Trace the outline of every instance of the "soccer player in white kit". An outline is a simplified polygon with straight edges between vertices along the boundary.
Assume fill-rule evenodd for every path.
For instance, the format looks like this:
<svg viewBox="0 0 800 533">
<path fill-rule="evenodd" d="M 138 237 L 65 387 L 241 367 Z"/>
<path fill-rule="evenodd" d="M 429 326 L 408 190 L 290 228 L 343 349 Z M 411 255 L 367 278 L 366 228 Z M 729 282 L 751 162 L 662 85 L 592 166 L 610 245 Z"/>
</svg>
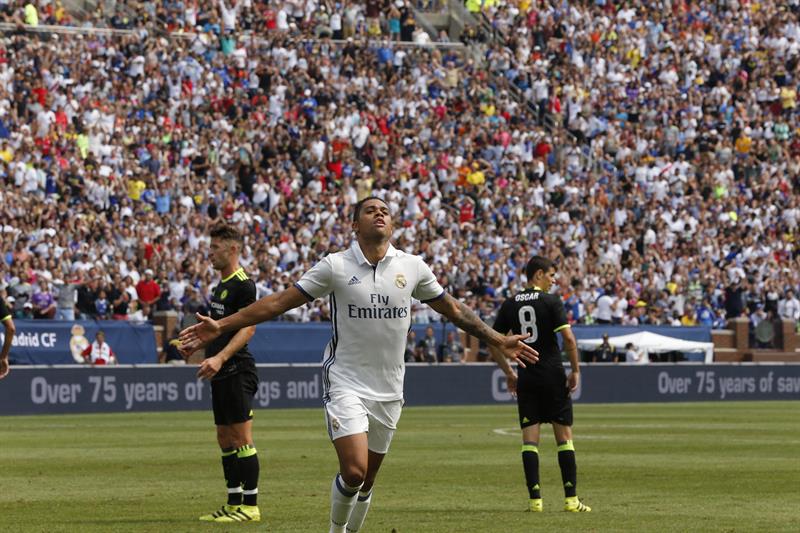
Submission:
<svg viewBox="0 0 800 533">
<path fill-rule="evenodd" d="M 393 228 L 391 213 L 386 203 L 378 197 L 367 197 L 355 206 L 352 227 L 356 237 L 350 248 L 327 256 L 305 273 L 293 287 L 265 297 L 231 315 L 216 321 L 198 314 L 200 322 L 182 332 L 180 338 L 183 348 L 193 350 L 203 346 L 224 332 L 238 329 L 272 319 L 309 301 L 326 296 L 330 298 L 333 334 L 325 350 L 323 366 L 324 403 L 327 428 L 339 459 L 339 472 L 333 480 L 331 491 L 330 533 L 358 532 L 362 526 L 370 504 L 373 484 L 383 459 L 389 448 L 403 405 L 404 352 L 407 332 L 411 323 L 410 309 L 412 297 L 425 302 L 461 329 L 485 341 L 511 360 L 536 363 L 538 353 L 522 341 L 529 335 L 502 335 L 484 323 L 466 306 L 445 292 L 430 269 L 420 257 L 397 250 L 390 244 Z"/>
</svg>

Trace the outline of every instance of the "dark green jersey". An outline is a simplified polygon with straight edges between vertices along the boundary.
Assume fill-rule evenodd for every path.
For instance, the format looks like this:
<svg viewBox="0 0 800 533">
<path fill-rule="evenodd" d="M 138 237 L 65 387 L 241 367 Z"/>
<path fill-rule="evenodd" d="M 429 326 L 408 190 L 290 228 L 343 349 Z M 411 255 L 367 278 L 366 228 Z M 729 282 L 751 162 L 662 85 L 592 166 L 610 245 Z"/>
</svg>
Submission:
<svg viewBox="0 0 800 533">
<path fill-rule="evenodd" d="M 256 291 L 254 282 L 247 277 L 242 268 L 239 269 L 223 280 L 214 288 L 210 304 L 210 315 L 212 319 L 217 320 L 231 315 L 255 301 Z M 227 361 L 213 379 L 221 379 L 236 373 L 242 370 L 252 368 L 255 363 L 246 343 L 236 354 Z M 224 333 L 209 344 L 206 350 L 206 358 L 214 356 L 224 348 L 236 334 L 238 330 Z"/>
<path fill-rule="evenodd" d="M 510 331 L 516 334 L 532 334 L 525 342 L 531 345 L 539 354 L 539 362 L 535 365 L 528 365 L 529 369 L 534 369 L 538 366 L 562 366 L 562 361 L 557 336 L 557 332 L 569 327 L 564 306 L 560 298 L 556 295 L 546 293 L 535 287 L 527 289 L 505 300 L 499 311 L 493 328 L 500 333 L 506 334 Z"/>
</svg>

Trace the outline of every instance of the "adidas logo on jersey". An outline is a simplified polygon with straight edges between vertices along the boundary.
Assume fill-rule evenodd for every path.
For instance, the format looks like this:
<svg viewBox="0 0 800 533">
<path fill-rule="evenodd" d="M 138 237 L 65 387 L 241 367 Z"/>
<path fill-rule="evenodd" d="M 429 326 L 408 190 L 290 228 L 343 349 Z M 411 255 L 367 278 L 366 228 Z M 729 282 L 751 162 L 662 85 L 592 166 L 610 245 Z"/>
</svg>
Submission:
<svg viewBox="0 0 800 533">
<path fill-rule="evenodd" d="M 355 276 L 353 276 L 348 283 L 348 286 L 357 285 L 355 284 L 359 284 L 362 282 Z"/>
</svg>

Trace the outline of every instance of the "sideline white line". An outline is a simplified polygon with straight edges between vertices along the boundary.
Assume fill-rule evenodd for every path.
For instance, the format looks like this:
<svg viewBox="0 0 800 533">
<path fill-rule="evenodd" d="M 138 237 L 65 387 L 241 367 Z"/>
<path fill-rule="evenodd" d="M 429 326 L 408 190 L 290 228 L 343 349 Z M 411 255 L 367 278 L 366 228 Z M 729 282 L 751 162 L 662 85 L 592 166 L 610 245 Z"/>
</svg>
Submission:
<svg viewBox="0 0 800 533">
<path fill-rule="evenodd" d="M 492 430 L 496 435 L 519 437 L 521 434 L 521 430 L 517 428 L 497 428 Z M 594 435 L 581 433 L 580 436 L 581 439 L 596 440 L 605 440 L 620 439 L 621 437 L 608 436 L 604 435 Z"/>
</svg>

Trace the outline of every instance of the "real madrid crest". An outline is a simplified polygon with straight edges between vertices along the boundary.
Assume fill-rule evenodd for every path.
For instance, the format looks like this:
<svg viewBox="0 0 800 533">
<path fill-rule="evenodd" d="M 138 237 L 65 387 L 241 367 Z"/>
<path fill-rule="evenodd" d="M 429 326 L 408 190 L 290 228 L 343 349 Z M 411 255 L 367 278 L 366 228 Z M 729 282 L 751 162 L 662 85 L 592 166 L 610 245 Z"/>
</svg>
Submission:
<svg viewBox="0 0 800 533">
<path fill-rule="evenodd" d="M 340 424 L 337 418 L 332 418 L 331 421 L 332 430 L 337 431 L 340 429 Z"/>
<path fill-rule="evenodd" d="M 220 300 L 224 300 L 227 296 L 228 295 L 228 291 L 227 289 L 223 289 L 223 290 L 220 294 Z"/>
<path fill-rule="evenodd" d="M 407 281 L 405 277 L 402 273 L 400 273 L 396 275 L 395 280 L 395 284 L 398 288 L 402 289 L 406 287 L 407 283 Z"/>
</svg>

